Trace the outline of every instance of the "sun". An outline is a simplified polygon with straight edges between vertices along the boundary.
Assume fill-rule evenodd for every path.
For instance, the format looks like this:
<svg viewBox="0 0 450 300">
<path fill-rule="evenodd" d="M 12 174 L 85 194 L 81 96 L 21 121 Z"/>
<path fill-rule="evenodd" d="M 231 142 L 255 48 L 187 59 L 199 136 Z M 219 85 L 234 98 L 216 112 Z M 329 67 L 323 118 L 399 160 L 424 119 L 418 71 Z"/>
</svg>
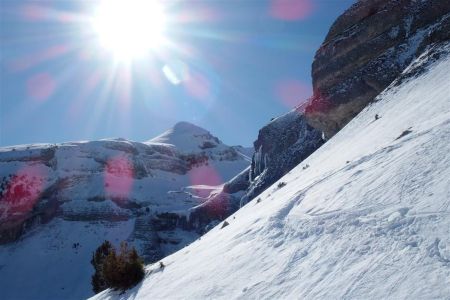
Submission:
<svg viewBox="0 0 450 300">
<path fill-rule="evenodd" d="M 121 60 L 130 60 L 142 57 L 159 48 L 164 44 L 164 34 L 166 23 L 166 19 L 163 8 L 156 0 L 103 0 L 96 9 L 92 22 L 92 26 L 96 34 L 101 45 L 113 53 L 115 57 Z"/>
</svg>

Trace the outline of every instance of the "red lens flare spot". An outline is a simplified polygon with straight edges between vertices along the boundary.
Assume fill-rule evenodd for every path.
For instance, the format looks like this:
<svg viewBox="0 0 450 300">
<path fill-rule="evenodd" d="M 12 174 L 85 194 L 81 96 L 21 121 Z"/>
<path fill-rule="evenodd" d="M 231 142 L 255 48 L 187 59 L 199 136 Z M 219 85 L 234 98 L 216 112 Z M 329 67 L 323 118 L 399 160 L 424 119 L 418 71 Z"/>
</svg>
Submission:
<svg viewBox="0 0 450 300">
<path fill-rule="evenodd" d="M 63 23 L 69 23 L 78 22 L 82 20 L 78 15 L 67 12 L 58 12 L 55 17 L 55 19 Z"/>
<path fill-rule="evenodd" d="M 334 106 L 328 99 L 325 95 L 323 95 L 317 88 L 314 92 L 313 96 L 308 100 L 308 103 L 305 109 L 305 114 L 309 114 L 322 113 L 330 111 Z"/>
<path fill-rule="evenodd" d="M 289 79 L 287 80 L 283 80 L 276 83 L 275 88 L 275 98 L 280 99 L 283 104 L 290 108 L 292 108 L 300 104 L 302 100 L 306 99 L 310 96 L 312 92 L 310 86 L 298 80 Z"/>
<path fill-rule="evenodd" d="M 197 2 L 191 2 L 189 5 L 189 10 L 183 10 L 179 13 L 175 15 L 175 19 L 180 23 L 207 22 L 211 22 L 220 21 L 224 19 L 223 13 L 216 9 L 205 7 L 200 6 L 204 4 L 199 1 Z"/>
<path fill-rule="evenodd" d="M 134 175 L 133 167 L 128 158 L 123 156 L 114 157 L 107 162 L 104 175 L 104 183 L 106 195 L 109 197 L 116 198 L 116 197 L 123 198 L 129 196 L 133 183 L 133 173 Z"/>
<path fill-rule="evenodd" d="M 46 174 L 40 169 L 36 167 L 30 166 L 21 169 L 15 174 L 3 178 L 0 187 L 0 219 L 7 219 L 13 217 L 20 217 L 31 211 L 38 200 L 45 186 Z"/>
<path fill-rule="evenodd" d="M 56 84 L 54 80 L 50 74 L 43 72 L 45 73 L 39 73 L 31 77 L 27 82 L 26 88 L 28 96 L 37 101 L 44 101 L 51 97 L 55 90 Z"/>
<path fill-rule="evenodd" d="M 196 167 L 192 169 L 189 173 L 189 175 L 190 181 L 192 185 L 204 185 L 215 186 L 219 185 L 223 183 L 222 179 L 218 173 L 212 166 L 208 165 L 201 165 L 203 166 Z"/>
<path fill-rule="evenodd" d="M 210 92 L 210 83 L 208 79 L 204 76 L 201 74 L 197 72 L 192 72 L 189 77 L 184 83 L 187 91 L 190 95 L 200 100 L 205 100 L 209 99 L 211 93 Z"/>
<path fill-rule="evenodd" d="M 25 56 L 20 58 L 16 60 L 11 63 L 11 67 L 13 71 L 21 71 L 26 70 L 48 60 L 56 58 L 65 54 L 69 51 L 69 47 L 65 45 L 56 45 L 46 49 L 43 51 L 30 55 Z"/>
<path fill-rule="evenodd" d="M 303 20 L 310 16 L 313 11 L 313 5 L 311 0 L 271 0 L 270 5 L 270 15 L 275 18 L 278 19 L 289 21 Z"/>
<path fill-rule="evenodd" d="M 38 21 L 46 19 L 48 15 L 48 13 L 47 9 L 41 6 L 34 4 L 29 4 L 21 7 L 20 12 L 20 14 L 24 20 L 29 21 Z"/>
</svg>

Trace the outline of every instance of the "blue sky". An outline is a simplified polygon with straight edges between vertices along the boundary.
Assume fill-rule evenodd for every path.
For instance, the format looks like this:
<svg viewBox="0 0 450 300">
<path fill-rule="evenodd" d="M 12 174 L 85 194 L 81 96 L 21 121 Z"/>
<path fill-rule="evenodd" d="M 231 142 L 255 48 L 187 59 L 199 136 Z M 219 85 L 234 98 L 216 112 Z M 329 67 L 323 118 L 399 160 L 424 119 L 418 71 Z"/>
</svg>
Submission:
<svg viewBox="0 0 450 300">
<path fill-rule="evenodd" d="M 2 0 L 0 4 L 0 146 L 29 143 L 48 142 L 52 143 L 79 140 L 91 140 L 110 137 L 121 137 L 137 141 L 145 141 L 161 133 L 178 121 L 189 121 L 207 129 L 230 145 L 251 145 L 257 136 L 258 130 L 274 117 L 284 113 L 311 94 L 311 81 L 310 74 L 313 57 L 333 22 L 354 0 L 320 0 L 168 1 L 163 3 L 167 20 L 164 35 L 171 45 L 155 49 L 147 56 L 124 63 L 115 61 L 110 53 L 99 47 L 90 22 L 96 5 L 96 1 L 30 1 Z M 174 85 L 163 72 L 165 65 L 182 79 Z"/>
</svg>

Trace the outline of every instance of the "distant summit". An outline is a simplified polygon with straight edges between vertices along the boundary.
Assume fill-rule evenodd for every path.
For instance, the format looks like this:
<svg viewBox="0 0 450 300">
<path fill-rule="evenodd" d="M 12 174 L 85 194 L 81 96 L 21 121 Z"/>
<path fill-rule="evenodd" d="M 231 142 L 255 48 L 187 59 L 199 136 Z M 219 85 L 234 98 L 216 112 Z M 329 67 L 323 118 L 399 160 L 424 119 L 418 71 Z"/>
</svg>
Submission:
<svg viewBox="0 0 450 300">
<path fill-rule="evenodd" d="M 209 133 L 207 130 L 189 122 L 184 121 L 180 121 L 174 125 L 173 129 L 179 132 L 192 132 L 205 133 Z"/>
<path fill-rule="evenodd" d="M 188 122 L 178 122 L 170 129 L 158 136 L 148 141 L 147 143 L 159 143 L 172 145 L 177 148 L 180 153 L 190 153 L 210 149 L 216 149 L 221 151 L 228 147 L 221 142 L 218 138 L 214 136 L 207 130 Z"/>
</svg>

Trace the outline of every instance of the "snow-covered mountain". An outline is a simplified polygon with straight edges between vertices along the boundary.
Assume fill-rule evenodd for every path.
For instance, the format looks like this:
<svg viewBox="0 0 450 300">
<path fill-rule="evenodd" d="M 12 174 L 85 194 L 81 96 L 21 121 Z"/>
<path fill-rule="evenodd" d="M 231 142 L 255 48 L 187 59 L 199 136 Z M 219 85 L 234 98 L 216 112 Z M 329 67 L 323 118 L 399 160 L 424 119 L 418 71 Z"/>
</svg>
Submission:
<svg viewBox="0 0 450 300">
<path fill-rule="evenodd" d="M 248 157 L 222 142 L 206 130 L 186 122 L 180 122 L 163 134 L 145 143 L 134 142 L 123 139 L 109 139 L 97 141 L 54 144 L 37 144 L 0 148 L 0 290 L 2 299 L 80 299 L 91 295 L 90 277 L 93 272 L 90 262 L 92 252 L 106 239 L 116 244 L 125 240 L 136 246 L 147 262 L 153 262 L 183 247 L 200 236 L 210 222 L 224 218 L 225 214 L 211 213 L 201 205 L 224 183 L 249 165 Z"/>
<path fill-rule="evenodd" d="M 90 279 L 93 270 L 89 263 L 93 251 L 105 238 L 116 244 L 124 239 L 136 246 L 148 264 L 144 281 L 125 293 L 107 290 L 92 299 L 390 299 L 446 299 L 450 293 L 450 143 L 450 2 L 434 0 L 359 0 L 336 20 L 315 56 L 312 69 L 314 96 L 301 106 L 273 120 L 261 129 L 253 148 L 225 145 L 208 131 L 186 122 L 181 122 L 162 134 L 144 143 L 116 139 L 58 144 L 24 145 L 0 149 L 0 296 L 6 299 L 78 299 L 91 296 Z"/>
<path fill-rule="evenodd" d="M 166 267 L 161 269 L 158 264 L 148 266 L 145 281 L 123 294 L 108 290 L 96 295 L 94 299 L 323 299 L 446 299 L 450 294 L 450 142 L 450 44 L 444 46 L 435 46 L 425 52 L 417 59 L 384 91 L 366 108 L 323 146 L 281 179 L 199 240 L 163 260 Z"/>
</svg>

